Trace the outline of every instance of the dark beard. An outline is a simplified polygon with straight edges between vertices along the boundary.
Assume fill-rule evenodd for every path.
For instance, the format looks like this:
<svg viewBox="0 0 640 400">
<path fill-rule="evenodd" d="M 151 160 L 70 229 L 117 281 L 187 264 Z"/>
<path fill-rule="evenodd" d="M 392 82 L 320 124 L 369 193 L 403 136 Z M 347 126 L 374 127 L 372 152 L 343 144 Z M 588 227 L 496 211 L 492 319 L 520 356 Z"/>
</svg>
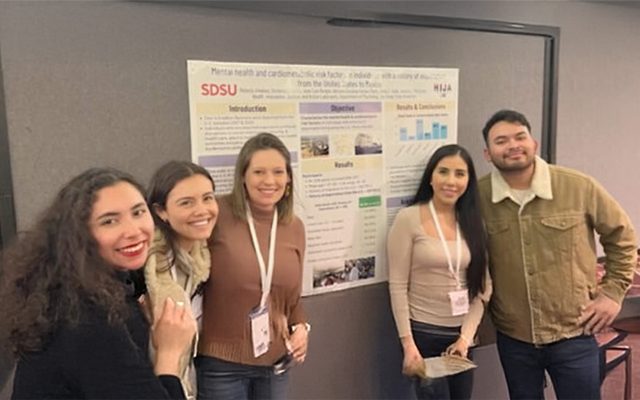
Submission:
<svg viewBox="0 0 640 400">
<path fill-rule="evenodd" d="M 529 168 L 534 164 L 535 160 L 533 157 L 530 161 L 523 165 L 509 165 L 505 163 L 502 163 L 498 164 L 494 162 L 493 163 L 496 168 L 497 169 L 502 172 L 519 172 L 525 170 Z"/>
</svg>

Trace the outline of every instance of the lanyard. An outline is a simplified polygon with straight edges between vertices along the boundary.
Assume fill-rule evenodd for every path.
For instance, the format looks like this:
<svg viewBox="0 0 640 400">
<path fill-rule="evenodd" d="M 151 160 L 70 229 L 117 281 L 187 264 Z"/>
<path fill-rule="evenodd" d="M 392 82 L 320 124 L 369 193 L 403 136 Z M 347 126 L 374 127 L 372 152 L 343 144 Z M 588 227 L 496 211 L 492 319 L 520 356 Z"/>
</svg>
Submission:
<svg viewBox="0 0 640 400">
<path fill-rule="evenodd" d="M 192 295 L 191 291 L 192 289 L 193 277 L 191 274 L 187 275 L 185 284 L 184 288 L 183 288 L 189 297 Z M 170 270 L 170 272 L 174 282 L 179 283 L 178 281 L 177 272 L 177 266 L 173 265 Z"/>
<path fill-rule="evenodd" d="M 460 278 L 459 276 L 461 260 L 461 240 L 459 226 L 456 221 L 456 254 L 457 252 L 456 268 L 454 272 L 452 259 L 447 241 L 446 241 L 433 205 L 433 201 L 429 202 L 429 207 L 432 217 L 435 226 L 440 239 L 447 259 L 449 270 L 452 276 L 455 280 L 457 289 L 461 288 Z"/>
<path fill-rule="evenodd" d="M 271 288 L 274 266 L 274 260 L 276 236 L 278 217 L 277 207 L 274 212 L 269 240 L 269 249 L 268 262 L 266 266 L 260 248 L 255 229 L 254 221 L 249 207 L 247 205 L 247 219 L 253 244 L 260 270 L 262 293 L 260 304 L 260 308 L 264 307 Z"/>
</svg>

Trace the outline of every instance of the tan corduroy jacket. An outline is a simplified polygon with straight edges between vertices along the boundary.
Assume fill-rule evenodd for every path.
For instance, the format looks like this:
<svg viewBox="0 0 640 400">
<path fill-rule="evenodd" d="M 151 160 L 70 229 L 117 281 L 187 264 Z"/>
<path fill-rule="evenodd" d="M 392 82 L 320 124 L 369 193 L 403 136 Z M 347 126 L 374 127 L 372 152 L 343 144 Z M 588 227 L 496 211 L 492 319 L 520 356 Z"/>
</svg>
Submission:
<svg viewBox="0 0 640 400">
<path fill-rule="evenodd" d="M 489 236 L 489 266 L 493 281 L 493 296 L 489 308 L 494 324 L 499 331 L 515 339 L 534 344 L 546 344 L 582 334 L 583 328 L 577 323 L 583 306 L 601 292 L 620 304 L 631 282 L 636 264 L 637 241 L 629 217 L 608 192 L 591 177 L 571 169 L 550 165 L 540 158 L 536 158 L 535 170 L 531 187 L 532 195 L 519 205 L 499 172 L 495 171 L 479 180 L 481 207 Z M 594 232 L 598 233 L 606 255 L 606 275 L 598 286 L 596 279 L 596 249 Z"/>
</svg>

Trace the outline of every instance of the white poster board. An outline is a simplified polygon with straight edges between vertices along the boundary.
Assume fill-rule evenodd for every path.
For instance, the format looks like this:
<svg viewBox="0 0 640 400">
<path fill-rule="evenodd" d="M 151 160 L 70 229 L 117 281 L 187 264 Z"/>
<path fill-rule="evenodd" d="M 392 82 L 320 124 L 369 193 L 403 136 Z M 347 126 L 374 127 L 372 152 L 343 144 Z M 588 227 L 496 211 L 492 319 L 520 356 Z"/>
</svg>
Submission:
<svg viewBox="0 0 640 400">
<path fill-rule="evenodd" d="M 192 160 L 209 170 L 215 181 L 218 194 L 229 192 L 232 184 L 235 159 L 245 141 L 260 132 L 269 132 L 278 136 L 290 150 L 293 160 L 296 213 L 305 222 L 307 243 L 303 281 L 303 294 L 309 295 L 380 282 L 387 279 L 386 260 L 386 233 L 398 210 L 414 195 L 428 159 L 437 147 L 457 141 L 458 69 L 262 64 L 191 61 L 187 64 L 190 108 Z"/>
</svg>

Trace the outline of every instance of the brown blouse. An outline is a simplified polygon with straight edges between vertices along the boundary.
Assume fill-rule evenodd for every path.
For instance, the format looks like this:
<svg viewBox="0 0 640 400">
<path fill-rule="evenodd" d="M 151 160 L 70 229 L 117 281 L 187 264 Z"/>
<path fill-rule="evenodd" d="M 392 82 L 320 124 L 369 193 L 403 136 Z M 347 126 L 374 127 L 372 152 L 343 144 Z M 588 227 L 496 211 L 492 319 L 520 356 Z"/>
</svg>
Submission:
<svg viewBox="0 0 640 400">
<path fill-rule="evenodd" d="M 305 234 L 303 222 L 297 216 L 288 224 L 279 223 L 277 228 L 274 269 L 271 291 L 268 301 L 271 325 L 271 345 L 268 352 L 257 358 L 253 354 L 249 313 L 260 304 L 261 292 L 260 270 L 253 246 L 248 223 L 235 217 L 232 213 L 229 196 L 219 199 L 219 214 L 218 221 L 209 242 L 212 268 L 209 280 L 205 287 L 203 307 L 203 326 L 199 344 L 199 354 L 247 365 L 271 365 L 286 352 L 284 341 L 288 326 L 306 321 L 301 301 L 302 271 L 305 246 Z M 268 249 L 272 215 L 251 208 L 257 236 L 265 263 L 268 263 Z"/>
</svg>

